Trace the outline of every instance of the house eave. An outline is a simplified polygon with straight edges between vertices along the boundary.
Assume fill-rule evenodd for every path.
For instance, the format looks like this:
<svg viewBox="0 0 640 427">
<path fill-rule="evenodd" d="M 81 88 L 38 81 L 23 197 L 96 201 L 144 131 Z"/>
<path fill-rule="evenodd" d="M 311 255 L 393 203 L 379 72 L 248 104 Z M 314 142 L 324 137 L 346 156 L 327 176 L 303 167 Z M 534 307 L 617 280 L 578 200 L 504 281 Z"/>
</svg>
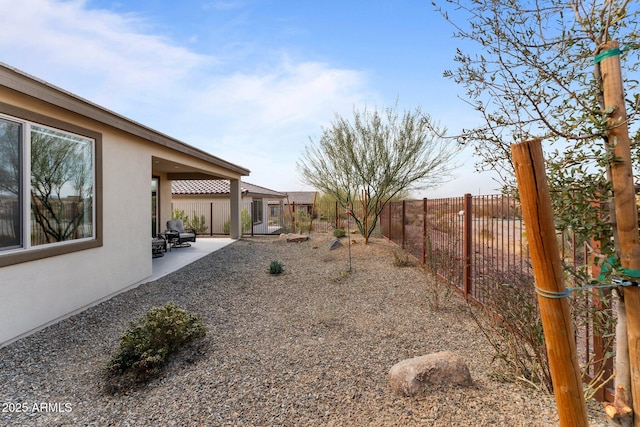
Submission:
<svg viewBox="0 0 640 427">
<path fill-rule="evenodd" d="M 242 176 L 250 175 L 250 170 L 227 161 L 134 121 L 44 81 L 23 72 L 6 64 L 0 62 L 0 85 L 38 100 L 109 126 L 160 145 L 232 171 Z"/>
</svg>

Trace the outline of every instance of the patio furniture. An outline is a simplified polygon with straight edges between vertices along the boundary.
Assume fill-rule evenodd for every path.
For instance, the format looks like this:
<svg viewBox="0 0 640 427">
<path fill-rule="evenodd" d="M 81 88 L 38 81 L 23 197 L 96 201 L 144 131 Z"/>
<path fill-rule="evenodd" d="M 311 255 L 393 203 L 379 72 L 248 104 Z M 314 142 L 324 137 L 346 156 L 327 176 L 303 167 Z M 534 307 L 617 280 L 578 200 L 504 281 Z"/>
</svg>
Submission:
<svg viewBox="0 0 640 427">
<path fill-rule="evenodd" d="M 176 248 L 188 247 L 192 246 L 188 242 L 196 242 L 196 233 L 195 229 L 185 229 L 182 220 L 177 220 L 171 220 L 167 221 L 167 229 L 165 232 L 165 236 L 171 247 Z"/>
<path fill-rule="evenodd" d="M 166 252 L 167 248 L 167 242 L 162 235 L 156 235 L 154 238 L 153 236 L 151 241 L 152 251 L 152 258 L 160 257 L 164 256 L 164 252 Z"/>
</svg>

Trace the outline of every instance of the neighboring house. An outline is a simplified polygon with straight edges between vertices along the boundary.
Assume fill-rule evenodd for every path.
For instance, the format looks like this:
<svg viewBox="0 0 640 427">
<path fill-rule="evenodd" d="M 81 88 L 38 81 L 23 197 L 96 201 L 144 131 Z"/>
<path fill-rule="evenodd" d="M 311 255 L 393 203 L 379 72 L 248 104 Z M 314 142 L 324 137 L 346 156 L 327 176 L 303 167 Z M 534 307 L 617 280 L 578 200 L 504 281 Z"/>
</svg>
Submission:
<svg viewBox="0 0 640 427">
<path fill-rule="evenodd" d="M 229 207 L 230 184 L 228 180 L 178 180 L 172 182 L 172 195 L 174 216 L 177 212 L 187 217 L 192 225 L 196 224 L 199 233 L 208 234 L 228 234 L 229 216 L 230 212 Z M 283 219 L 281 213 L 285 194 L 245 182 L 241 182 L 241 218 L 244 233 L 265 234 L 279 233 L 282 228 Z M 277 212 L 273 212 L 269 207 L 274 205 L 279 208 Z"/>
<path fill-rule="evenodd" d="M 286 192 L 287 197 L 285 203 L 285 209 L 288 212 L 292 211 L 297 212 L 303 212 L 308 215 L 313 217 L 315 204 L 318 197 L 318 193 L 313 191 L 300 191 L 296 192 Z"/>
<path fill-rule="evenodd" d="M 162 231 L 171 214 L 171 181 L 177 179 L 224 179 L 230 182 L 230 233 L 232 238 L 240 238 L 240 179 L 249 174 L 249 170 L 214 156 L 156 131 L 8 66 L 0 64 L 0 291 L 0 346 L 8 343 L 139 284 L 152 274 L 151 235 Z"/>
</svg>

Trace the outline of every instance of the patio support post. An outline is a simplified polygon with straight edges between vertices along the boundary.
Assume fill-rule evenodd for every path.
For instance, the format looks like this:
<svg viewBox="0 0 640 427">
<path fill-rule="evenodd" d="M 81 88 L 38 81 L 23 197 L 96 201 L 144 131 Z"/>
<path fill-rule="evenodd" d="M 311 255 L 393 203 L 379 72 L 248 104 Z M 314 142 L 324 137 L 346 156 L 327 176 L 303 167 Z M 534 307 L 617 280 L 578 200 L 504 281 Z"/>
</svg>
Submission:
<svg viewBox="0 0 640 427">
<path fill-rule="evenodd" d="M 230 182 L 230 237 L 233 239 L 238 239 L 242 237 L 241 220 L 241 188 L 239 179 L 231 179 Z"/>
</svg>

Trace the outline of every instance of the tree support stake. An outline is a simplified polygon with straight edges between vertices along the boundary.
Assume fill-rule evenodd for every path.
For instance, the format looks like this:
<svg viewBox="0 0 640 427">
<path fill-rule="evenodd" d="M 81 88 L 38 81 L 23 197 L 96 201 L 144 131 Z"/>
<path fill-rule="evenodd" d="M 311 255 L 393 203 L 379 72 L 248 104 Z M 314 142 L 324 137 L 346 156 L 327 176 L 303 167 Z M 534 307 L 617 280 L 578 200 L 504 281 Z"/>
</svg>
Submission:
<svg viewBox="0 0 640 427">
<path fill-rule="evenodd" d="M 546 175 L 542 147 L 539 139 L 513 144 L 511 148 L 522 209 L 523 218 L 525 223 L 536 287 L 542 291 L 554 294 L 562 294 L 566 292 L 560 255 L 556 237 L 551 201 Z M 548 298 L 538 294 L 538 299 L 554 392 L 561 427 L 588 427 L 588 422 L 580 369 L 578 361 L 571 317 L 567 298 Z"/>
</svg>

